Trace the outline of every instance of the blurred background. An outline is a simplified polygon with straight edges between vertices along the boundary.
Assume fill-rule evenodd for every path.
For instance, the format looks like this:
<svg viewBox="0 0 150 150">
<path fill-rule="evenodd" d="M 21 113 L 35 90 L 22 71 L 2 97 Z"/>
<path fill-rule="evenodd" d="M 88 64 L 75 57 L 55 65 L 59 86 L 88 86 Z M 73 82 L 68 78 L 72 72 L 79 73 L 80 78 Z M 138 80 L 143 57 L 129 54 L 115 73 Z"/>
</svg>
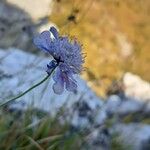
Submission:
<svg viewBox="0 0 150 150">
<path fill-rule="evenodd" d="M 44 111 L 38 110 L 33 107 L 22 109 L 25 104 L 20 104 L 7 107 L 1 111 L 0 118 L 0 150 L 9 149 L 63 149 L 67 150 L 74 149 L 97 150 L 106 149 L 123 150 L 121 149 L 149 150 L 150 148 L 150 70 L 150 56 L 149 52 L 150 42 L 150 0 L 55 0 L 0 0 L 0 61 L 2 65 L 0 67 L 0 75 L 1 89 L 0 98 L 4 99 L 14 94 L 15 89 L 14 82 L 17 88 L 21 89 L 14 81 L 21 79 L 15 78 L 10 79 L 11 73 L 11 69 L 15 71 L 19 63 L 29 63 L 26 57 L 30 59 L 30 55 L 38 58 L 42 56 L 46 59 L 48 58 L 33 45 L 32 41 L 34 36 L 53 25 L 59 30 L 60 34 L 77 38 L 83 46 L 83 51 L 86 55 L 84 66 L 85 70 L 81 75 L 81 79 L 85 82 L 80 86 L 84 85 L 80 92 L 77 95 L 81 98 L 76 98 L 76 96 L 69 95 L 69 99 L 65 94 L 63 102 L 70 101 L 77 99 L 66 111 L 62 110 L 64 103 L 59 108 L 55 115 L 51 117 Z M 62 123 L 63 118 L 67 118 L 67 111 L 72 110 L 74 105 L 77 113 L 76 122 L 70 118 Z M 33 120 L 43 120 L 43 115 L 46 119 L 38 124 L 36 130 L 28 125 L 33 125 Z M 93 96 L 94 101 L 87 93 L 89 92 L 83 90 L 85 85 Z M 85 120 L 90 116 L 95 121 L 89 123 Z M 84 94 L 89 96 L 84 98 L 80 95 Z M 31 100 L 31 95 L 25 98 Z M 25 131 L 23 130 L 29 126 L 29 130 Z M 95 117 L 95 110 L 99 117 Z M 71 111 L 74 117 L 75 111 Z M 26 80 L 30 79 L 29 74 Z M 6 63 L 4 58 L 8 58 Z M 34 68 L 37 64 L 32 64 Z M 21 131 L 15 129 L 19 127 Z M 134 140 L 129 141 L 130 137 Z M 54 94 L 51 98 L 56 97 Z M 85 147 L 88 142 L 89 146 Z M 97 108 L 97 100 L 99 104 Z M 20 120 L 24 121 L 20 124 Z M 94 122 L 98 119 L 98 123 Z M 83 123 L 83 127 L 79 125 Z"/>
</svg>

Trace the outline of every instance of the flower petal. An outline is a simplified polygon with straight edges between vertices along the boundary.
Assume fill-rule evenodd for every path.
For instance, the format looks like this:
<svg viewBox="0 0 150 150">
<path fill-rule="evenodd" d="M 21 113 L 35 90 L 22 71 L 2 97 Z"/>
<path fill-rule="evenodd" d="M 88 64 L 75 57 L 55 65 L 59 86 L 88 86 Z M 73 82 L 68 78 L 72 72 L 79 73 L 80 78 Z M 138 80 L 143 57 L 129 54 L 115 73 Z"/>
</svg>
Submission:
<svg viewBox="0 0 150 150">
<path fill-rule="evenodd" d="M 63 93 L 64 89 L 64 82 L 60 81 L 62 82 L 59 81 L 57 83 L 56 81 L 53 85 L 53 89 L 55 94 L 59 94 L 59 95 Z"/>
<path fill-rule="evenodd" d="M 33 41 L 36 46 L 40 49 L 45 50 L 48 52 L 49 52 L 51 39 L 50 38 L 50 32 L 49 31 L 46 31 L 42 32 L 39 36 L 35 37 Z"/>
<path fill-rule="evenodd" d="M 66 89 L 69 91 L 75 92 L 77 90 L 77 86 L 76 82 L 68 78 L 65 82 L 66 82 Z"/>
<path fill-rule="evenodd" d="M 59 35 L 56 28 L 55 27 L 51 27 L 50 30 L 51 34 L 52 33 L 57 40 L 59 37 Z"/>
<path fill-rule="evenodd" d="M 56 71 L 54 72 L 53 79 L 55 82 L 53 85 L 53 89 L 56 94 L 62 94 L 64 90 L 64 79 L 62 75 L 63 75 L 59 67 L 58 67 Z"/>
<path fill-rule="evenodd" d="M 62 76 L 60 68 L 58 66 L 54 73 L 53 78 L 53 79 L 56 83 L 58 81 L 61 76 L 62 79 L 61 74 Z"/>
</svg>

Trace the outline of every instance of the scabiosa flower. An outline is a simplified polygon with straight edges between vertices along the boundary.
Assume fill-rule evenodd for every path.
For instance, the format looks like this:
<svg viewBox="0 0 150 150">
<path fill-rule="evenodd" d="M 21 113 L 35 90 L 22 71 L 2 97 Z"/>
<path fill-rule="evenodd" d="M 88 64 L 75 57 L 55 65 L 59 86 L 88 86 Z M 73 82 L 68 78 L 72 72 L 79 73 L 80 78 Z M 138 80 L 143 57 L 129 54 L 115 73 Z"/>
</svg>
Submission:
<svg viewBox="0 0 150 150">
<path fill-rule="evenodd" d="M 82 65 L 84 61 L 83 56 L 81 52 L 81 46 L 77 41 L 76 39 L 70 40 L 69 39 L 67 36 L 59 36 L 58 32 L 57 32 L 56 28 L 52 27 L 51 27 L 49 31 L 45 31 L 35 38 L 34 39 L 34 44 L 40 49 L 44 50 L 52 56 L 53 56 L 54 59 L 47 65 L 47 73 L 49 74 L 52 68 L 56 67 L 57 66 L 53 75 L 54 84 L 53 85 L 53 89 L 56 94 L 61 94 L 64 90 L 64 88 L 69 91 L 76 91 L 77 87 L 77 83 L 74 77 L 75 74 L 79 74 L 82 70 Z"/>
</svg>

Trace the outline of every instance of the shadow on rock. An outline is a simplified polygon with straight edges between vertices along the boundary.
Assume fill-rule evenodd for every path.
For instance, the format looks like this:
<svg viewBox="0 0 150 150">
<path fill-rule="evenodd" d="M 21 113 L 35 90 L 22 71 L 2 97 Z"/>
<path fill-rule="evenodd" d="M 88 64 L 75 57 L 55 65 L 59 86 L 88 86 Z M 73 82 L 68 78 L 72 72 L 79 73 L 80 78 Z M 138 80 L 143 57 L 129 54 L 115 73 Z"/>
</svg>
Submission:
<svg viewBox="0 0 150 150">
<path fill-rule="evenodd" d="M 7 3 L 9 2 L 4 1 L 0 1 L 0 47 L 3 48 L 15 47 L 21 49 L 33 52 L 35 51 L 35 49 L 32 43 L 32 39 L 36 31 L 35 25 L 30 16 L 30 15 L 23 10 L 14 5 Z"/>
</svg>

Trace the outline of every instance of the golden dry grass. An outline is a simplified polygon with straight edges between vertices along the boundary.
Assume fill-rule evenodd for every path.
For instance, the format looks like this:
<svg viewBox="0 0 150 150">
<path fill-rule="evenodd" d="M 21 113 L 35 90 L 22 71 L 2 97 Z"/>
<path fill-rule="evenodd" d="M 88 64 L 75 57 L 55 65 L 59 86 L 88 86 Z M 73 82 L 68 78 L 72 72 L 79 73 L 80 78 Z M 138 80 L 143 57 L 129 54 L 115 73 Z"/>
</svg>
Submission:
<svg viewBox="0 0 150 150">
<path fill-rule="evenodd" d="M 52 14 L 50 17 L 50 21 L 54 22 L 59 28 L 62 34 L 68 33 L 72 36 L 76 36 L 80 40 L 83 45 L 84 51 L 87 54 L 85 66 L 88 70 L 82 76 L 87 79 L 94 90 L 99 94 L 104 96 L 106 92 L 112 81 L 121 79 L 124 72 L 130 71 L 137 74 L 141 76 L 146 80 L 150 81 L 150 56 L 149 52 L 150 40 L 150 17 L 149 19 L 150 11 L 150 0 L 127 0 L 123 1 L 119 0 L 55 0 L 54 2 Z"/>
</svg>

